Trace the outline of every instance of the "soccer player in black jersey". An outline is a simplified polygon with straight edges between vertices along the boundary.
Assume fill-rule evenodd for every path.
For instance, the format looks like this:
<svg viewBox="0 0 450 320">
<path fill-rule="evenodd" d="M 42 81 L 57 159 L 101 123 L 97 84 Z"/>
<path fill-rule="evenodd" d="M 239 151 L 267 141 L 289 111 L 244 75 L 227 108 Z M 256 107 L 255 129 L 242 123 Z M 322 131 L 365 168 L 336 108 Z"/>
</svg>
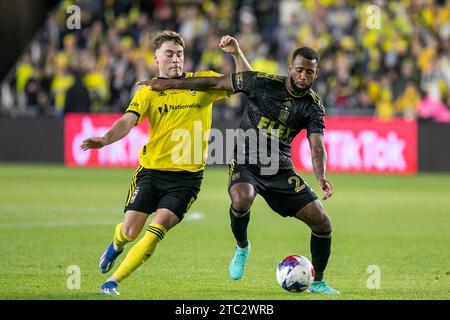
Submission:
<svg viewBox="0 0 450 320">
<path fill-rule="evenodd" d="M 335 294 L 340 293 L 325 282 L 323 276 L 331 251 L 331 221 L 315 193 L 301 177 L 295 173 L 290 154 L 290 144 L 294 138 L 302 129 L 306 129 L 311 151 L 313 169 L 318 182 L 324 194 L 323 201 L 331 197 L 334 191 L 332 183 L 325 177 L 326 161 L 326 153 L 323 142 L 324 122 L 324 108 L 320 100 L 311 87 L 318 74 L 319 56 L 312 48 L 302 47 L 294 52 L 287 77 L 249 71 L 237 73 L 221 77 L 199 77 L 180 80 L 152 80 L 141 83 L 149 85 L 154 90 L 164 90 L 170 88 L 204 90 L 218 89 L 244 93 L 250 98 L 239 128 L 246 132 L 254 130 L 256 139 L 245 139 L 235 145 L 234 158 L 230 163 L 229 182 L 229 193 L 232 203 L 230 208 L 231 228 L 237 242 L 235 253 L 229 267 L 229 274 L 232 279 L 237 280 L 243 276 L 250 249 L 250 244 L 247 238 L 247 228 L 250 217 L 250 209 L 257 194 L 261 195 L 275 212 L 284 217 L 294 217 L 306 223 L 311 229 L 310 249 L 315 273 L 314 281 L 308 290 L 312 292 Z M 268 164 L 262 161 L 261 153 L 267 154 L 270 148 L 272 153 Z"/>
</svg>

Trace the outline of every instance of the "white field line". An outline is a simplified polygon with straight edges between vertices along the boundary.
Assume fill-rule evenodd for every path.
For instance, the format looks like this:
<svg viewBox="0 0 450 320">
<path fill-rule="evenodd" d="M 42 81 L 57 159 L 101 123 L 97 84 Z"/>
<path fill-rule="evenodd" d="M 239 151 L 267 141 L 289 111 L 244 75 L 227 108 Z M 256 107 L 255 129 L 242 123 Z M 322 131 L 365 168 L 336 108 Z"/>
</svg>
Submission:
<svg viewBox="0 0 450 320">
<path fill-rule="evenodd" d="M 84 206 L 81 203 L 79 206 L 57 205 L 44 205 L 22 204 L 0 204 L 0 217 L 10 213 L 21 213 L 29 211 L 47 213 L 85 213 L 118 212 L 120 213 L 123 207 L 99 206 Z"/>
<path fill-rule="evenodd" d="M 186 221 L 195 221 L 200 220 L 204 218 L 204 214 L 200 212 L 192 211 L 194 212 L 188 212 L 185 216 L 183 220 Z"/>
<path fill-rule="evenodd" d="M 85 220 L 81 219 L 75 220 L 50 220 L 26 222 L 10 223 L 0 223 L 0 229 L 22 229 L 31 228 L 54 227 L 88 226 L 115 225 L 122 220 L 118 214 L 116 220 L 108 219 Z M 18 212 L 22 212 L 30 210 L 50 213 L 74 213 L 81 214 L 85 213 L 88 214 L 102 212 L 113 212 L 117 211 L 117 208 L 113 209 L 105 207 L 79 207 L 81 208 L 64 206 L 46 206 L 42 207 L 30 206 L 27 209 L 26 206 L 8 206 L 2 205 L 0 208 L 0 218 L 4 217 L 7 214 Z M 204 218 L 203 214 L 199 212 L 191 212 L 185 215 L 184 221 L 197 221 Z"/>
<path fill-rule="evenodd" d="M 112 226 L 118 223 L 118 220 L 90 220 L 92 221 L 86 220 L 67 220 L 65 221 L 40 221 L 24 223 L 0 223 L 0 229 L 24 229 L 31 228 L 54 227 L 78 226 L 91 226 L 110 225 Z"/>
</svg>

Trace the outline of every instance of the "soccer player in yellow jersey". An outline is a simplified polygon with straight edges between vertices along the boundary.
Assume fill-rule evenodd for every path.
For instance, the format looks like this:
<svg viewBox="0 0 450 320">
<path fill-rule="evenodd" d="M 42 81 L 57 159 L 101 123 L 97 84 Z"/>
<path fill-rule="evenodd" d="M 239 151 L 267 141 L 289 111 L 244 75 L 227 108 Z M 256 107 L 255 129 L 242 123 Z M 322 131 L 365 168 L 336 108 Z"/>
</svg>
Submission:
<svg viewBox="0 0 450 320">
<path fill-rule="evenodd" d="M 101 148 L 125 137 L 130 131 L 132 127 L 147 118 L 150 125 L 148 143 L 141 148 L 139 153 L 140 159 L 138 168 L 134 172 L 126 201 L 124 221 L 116 226 L 112 242 L 101 257 L 99 267 L 103 274 L 109 271 L 127 243 L 136 239 L 146 223 L 148 216 L 156 211 L 151 223 L 147 226 L 144 236 L 131 248 L 123 261 L 114 273 L 100 288 L 103 294 L 118 295 L 117 286 L 153 254 L 158 244 L 169 230 L 178 224 L 196 199 L 201 186 L 207 151 L 207 140 L 202 139 L 200 153 L 195 148 L 194 131 L 201 130 L 202 134 L 211 128 L 213 102 L 227 97 L 229 92 L 221 90 L 200 91 L 188 90 L 175 90 L 153 91 L 147 86 L 143 86 L 135 95 L 123 116 L 113 124 L 109 131 L 102 137 L 96 137 L 85 139 L 80 147 L 84 150 Z M 212 71 L 183 72 L 184 52 L 184 42 L 181 35 L 172 31 L 163 31 L 154 38 L 155 59 L 159 73 L 158 78 L 177 78 L 207 76 L 222 76 Z M 237 72 L 251 69 L 236 40 L 229 36 L 224 36 L 219 44 L 225 52 L 232 54 L 236 65 Z"/>
</svg>

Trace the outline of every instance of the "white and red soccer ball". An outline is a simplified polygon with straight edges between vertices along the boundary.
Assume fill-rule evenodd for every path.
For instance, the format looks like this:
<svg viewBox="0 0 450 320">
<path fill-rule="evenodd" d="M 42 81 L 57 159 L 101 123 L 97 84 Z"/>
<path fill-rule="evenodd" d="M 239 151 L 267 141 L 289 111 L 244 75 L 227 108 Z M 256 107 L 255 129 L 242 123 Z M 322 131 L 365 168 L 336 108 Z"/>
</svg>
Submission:
<svg viewBox="0 0 450 320">
<path fill-rule="evenodd" d="M 292 255 L 283 259 L 278 265 L 276 270 L 276 274 L 277 280 L 280 286 L 284 289 L 290 292 L 301 292 L 306 290 L 310 286 L 314 279 L 314 268 L 311 262 L 306 257 L 298 255 Z"/>
</svg>

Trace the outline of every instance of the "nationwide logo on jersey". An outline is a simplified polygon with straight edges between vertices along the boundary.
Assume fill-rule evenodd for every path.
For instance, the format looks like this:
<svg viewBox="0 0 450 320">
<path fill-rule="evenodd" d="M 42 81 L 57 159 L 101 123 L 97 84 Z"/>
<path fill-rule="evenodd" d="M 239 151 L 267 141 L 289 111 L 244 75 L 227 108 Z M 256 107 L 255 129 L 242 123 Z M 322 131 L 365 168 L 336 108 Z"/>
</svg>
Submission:
<svg viewBox="0 0 450 320">
<path fill-rule="evenodd" d="M 158 110 L 161 115 L 164 111 L 165 112 L 167 113 L 168 112 L 168 108 L 166 104 L 164 104 L 164 107 L 158 107 Z"/>
<path fill-rule="evenodd" d="M 159 94 L 160 98 L 161 96 L 165 96 L 167 95 L 163 92 L 165 91 L 160 91 Z"/>
<path fill-rule="evenodd" d="M 280 110 L 279 120 L 280 119 L 282 121 L 287 121 L 287 120 L 289 116 L 289 111 L 288 111 L 284 109 Z"/>
<path fill-rule="evenodd" d="M 175 110 L 174 111 L 186 109 L 200 109 L 200 104 L 194 103 L 193 104 L 181 105 L 170 105 L 164 104 L 164 106 L 158 107 L 158 110 L 161 115 L 163 112 L 168 113 L 170 109 L 171 110 Z"/>
<path fill-rule="evenodd" d="M 197 95 L 196 94 L 196 91 L 191 89 L 189 89 L 189 93 L 193 96 Z"/>
</svg>

